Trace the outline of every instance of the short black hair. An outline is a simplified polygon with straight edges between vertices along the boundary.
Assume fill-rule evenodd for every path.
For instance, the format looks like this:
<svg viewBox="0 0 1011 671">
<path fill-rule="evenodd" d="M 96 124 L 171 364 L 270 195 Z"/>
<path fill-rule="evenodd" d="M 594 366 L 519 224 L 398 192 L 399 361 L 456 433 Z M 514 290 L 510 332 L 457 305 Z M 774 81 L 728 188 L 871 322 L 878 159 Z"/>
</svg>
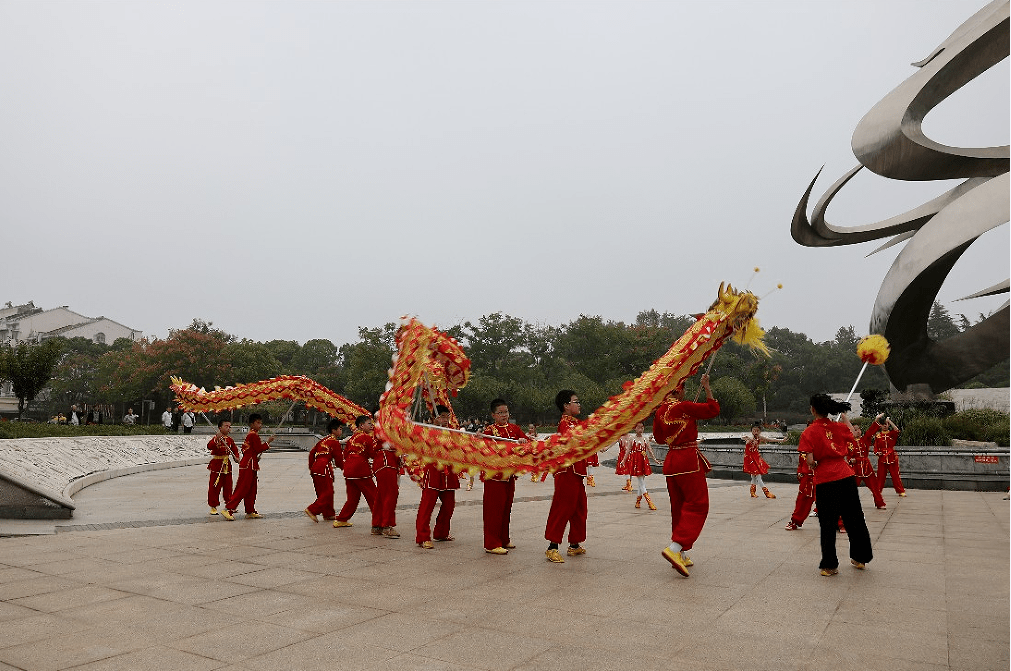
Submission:
<svg viewBox="0 0 1011 671">
<path fill-rule="evenodd" d="M 224 423 L 229 422 L 230 424 L 230 419 L 224 417 L 219 419 L 217 423 L 217 427 L 220 429 Z"/>
<path fill-rule="evenodd" d="M 497 399 L 492 400 L 490 404 L 490 412 L 494 413 L 498 407 L 503 406 L 508 406 L 508 403 L 504 399 L 500 398 L 495 398 Z"/>
<path fill-rule="evenodd" d="M 757 420 L 752 423 L 751 428 L 760 428 L 760 430 L 763 426 L 762 422 L 759 420 Z"/>
<path fill-rule="evenodd" d="M 555 401 L 556 406 L 560 412 L 564 412 L 564 406 L 570 402 L 572 397 L 576 395 L 576 393 L 569 389 L 563 389 L 556 394 Z"/>
<path fill-rule="evenodd" d="M 355 418 L 355 424 L 356 428 L 360 428 L 363 424 L 372 419 L 371 415 L 361 415 Z"/>
<path fill-rule="evenodd" d="M 850 403 L 836 400 L 824 393 L 812 395 L 810 399 L 810 404 L 817 414 L 822 416 L 849 411 L 852 408 Z"/>
<path fill-rule="evenodd" d="M 331 419 L 327 426 L 327 432 L 330 433 L 336 429 L 344 427 L 344 423 L 338 419 L 334 418 L 335 419 Z"/>
<path fill-rule="evenodd" d="M 443 405 L 436 405 L 436 410 L 435 414 L 438 416 L 450 412 L 449 408 Z"/>
<path fill-rule="evenodd" d="M 248 419 L 249 424 L 251 424 L 258 420 L 262 420 L 262 415 L 258 413 L 252 413 L 249 417 L 249 421 Z"/>
</svg>

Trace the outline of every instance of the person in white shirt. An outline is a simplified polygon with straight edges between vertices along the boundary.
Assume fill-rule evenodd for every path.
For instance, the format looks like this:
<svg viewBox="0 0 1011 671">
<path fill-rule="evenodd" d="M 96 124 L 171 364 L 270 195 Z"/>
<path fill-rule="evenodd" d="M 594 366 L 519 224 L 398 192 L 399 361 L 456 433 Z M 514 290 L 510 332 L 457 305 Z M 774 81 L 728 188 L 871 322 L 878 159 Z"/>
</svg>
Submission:
<svg viewBox="0 0 1011 671">
<path fill-rule="evenodd" d="M 164 426 L 167 431 L 173 431 L 172 422 L 172 415 L 171 408 L 166 408 L 161 417 L 161 420 Z"/>
</svg>

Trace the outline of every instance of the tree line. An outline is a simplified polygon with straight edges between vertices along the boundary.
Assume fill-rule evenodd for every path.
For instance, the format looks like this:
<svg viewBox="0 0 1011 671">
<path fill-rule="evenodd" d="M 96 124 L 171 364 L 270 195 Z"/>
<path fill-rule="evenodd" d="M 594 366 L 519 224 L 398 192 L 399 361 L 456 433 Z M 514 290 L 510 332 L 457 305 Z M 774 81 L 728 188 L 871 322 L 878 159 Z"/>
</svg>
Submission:
<svg viewBox="0 0 1011 671">
<path fill-rule="evenodd" d="M 121 410 L 140 407 L 143 400 L 155 401 L 155 417 L 171 402 L 170 379 L 173 375 L 206 389 L 262 380 L 284 374 L 305 375 L 363 406 L 375 409 L 386 384 L 397 324 L 360 328 L 358 341 L 339 346 L 326 339 L 257 342 L 230 334 L 196 318 L 188 327 L 171 331 L 167 338 L 132 342 L 123 338 L 108 346 L 77 337 L 55 345 L 44 343 L 52 359 L 46 411 L 63 413 L 73 404 L 110 404 Z M 694 317 L 648 310 L 639 313 L 632 324 L 586 315 L 560 326 L 536 325 L 503 313 L 494 313 L 444 329 L 461 343 L 472 362 L 472 379 L 453 401 L 458 417 L 485 420 L 490 399 L 506 398 L 515 421 L 543 424 L 557 420 L 552 398 L 561 388 L 575 389 L 589 410 L 622 391 L 622 384 L 639 375 L 694 323 Z M 860 337 L 852 326 L 843 326 L 830 341 L 815 343 L 804 334 L 777 327 L 768 328 L 765 340 L 772 354 L 769 358 L 729 341 L 717 352 L 711 372 L 714 394 L 721 401 L 723 419 L 803 416 L 811 392 L 850 390 L 861 364 L 855 350 Z M 957 319 L 936 303 L 927 328 L 933 338 L 947 337 L 973 325 L 963 314 Z M 980 387 L 1010 386 L 1007 361 L 964 385 Z M 879 367 L 870 367 L 857 390 L 889 388 L 887 377 Z M 17 347 L 0 348 L 0 379 L 11 379 Z M 301 409 L 301 422 L 312 418 L 312 413 Z M 21 358 L 36 347 L 21 346 Z"/>
</svg>

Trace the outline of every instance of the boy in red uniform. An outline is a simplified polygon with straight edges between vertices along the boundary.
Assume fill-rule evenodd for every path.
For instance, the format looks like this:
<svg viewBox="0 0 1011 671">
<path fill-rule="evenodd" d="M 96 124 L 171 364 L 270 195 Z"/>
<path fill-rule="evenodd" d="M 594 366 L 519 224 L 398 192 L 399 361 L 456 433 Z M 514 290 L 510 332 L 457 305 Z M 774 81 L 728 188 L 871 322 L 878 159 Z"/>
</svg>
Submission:
<svg viewBox="0 0 1011 671">
<path fill-rule="evenodd" d="M 886 420 L 886 424 L 890 429 L 883 428 L 879 423 L 883 413 L 875 419 L 871 426 L 874 431 L 879 431 L 875 437 L 874 446 L 874 452 L 878 457 L 878 489 L 883 492 L 887 476 L 891 476 L 893 486 L 897 494 L 901 497 L 906 497 L 906 493 L 900 477 L 898 457 L 895 448 L 900 431 L 889 416 Z"/>
<path fill-rule="evenodd" d="M 374 443 L 372 467 L 376 485 L 376 510 L 379 519 L 373 525 L 381 528 L 381 533 L 385 538 L 394 539 L 399 538 L 400 534 L 396 528 L 396 508 L 399 495 L 399 477 L 401 465 L 400 458 L 395 449 L 391 444 L 374 439 Z"/>
<path fill-rule="evenodd" d="M 334 496 L 334 464 L 339 468 L 343 466 L 340 438 L 343 432 L 343 422 L 332 418 L 327 427 L 329 434 L 315 445 L 309 453 L 308 465 L 317 497 L 304 511 L 314 522 L 318 523 L 317 515 L 322 515 L 327 521 L 335 519 Z"/>
<path fill-rule="evenodd" d="M 437 501 L 441 501 L 440 511 L 437 517 L 434 533 L 434 541 L 451 541 L 455 539 L 450 535 L 450 523 L 455 507 L 455 490 L 460 488 L 459 478 L 451 467 L 429 464 L 425 468 L 421 483 L 422 493 L 416 521 L 416 542 L 424 549 L 434 548 L 432 541 L 431 518 Z M 447 407 L 438 404 L 436 408 L 436 416 L 433 420 L 433 424 L 444 427 L 449 426 L 451 414 Z"/>
<path fill-rule="evenodd" d="M 208 504 L 210 508 L 210 515 L 219 515 L 217 508 L 220 500 L 226 503 L 232 494 L 231 456 L 237 463 L 240 459 L 240 453 L 234 441 L 229 435 L 232 422 L 222 419 L 218 423 L 218 432 L 208 441 L 207 448 L 212 456 L 207 468 L 210 472 L 208 490 Z"/>
<path fill-rule="evenodd" d="M 672 543 L 661 553 L 681 575 L 688 577 L 688 567 L 694 563 L 683 553 L 691 548 L 699 536 L 708 516 L 709 500 L 706 474 L 712 467 L 698 449 L 697 420 L 714 418 L 720 414 L 720 407 L 710 389 L 708 373 L 699 379 L 708 399 L 703 403 L 684 401 L 685 391 L 683 384 L 665 398 L 655 413 L 653 428 L 654 440 L 669 447 L 663 466 L 663 473 L 667 480 L 672 516 Z"/>
<path fill-rule="evenodd" d="M 508 554 L 508 550 L 515 547 L 510 540 L 509 530 L 511 510 L 514 497 L 516 475 L 503 479 L 499 476 L 484 478 L 483 511 L 484 543 L 485 553 L 500 555 Z M 487 426 L 482 433 L 492 436 L 517 440 L 522 443 L 528 442 L 528 438 L 517 425 L 509 423 L 509 412 L 507 403 L 501 397 L 491 401 L 490 408 L 493 424 Z"/>
<path fill-rule="evenodd" d="M 586 539 L 587 499 L 583 478 L 587 476 L 587 462 L 583 459 L 561 469 L 554 473 L 555 488 L 546 525 L 545 538 L 550 543 L 545 553 L 547 560 L 553 563 L 565 563 L 558 550 L 567 524 L 569 528 L 567 556 L 575 556 L 585 554 L 587 550 L 579 545 Z M 556 394 L 555 405 L 562 413 L 558 427 L 558 435 L 563 435 L 577 425 L 581 406 L 579 399 L 572 390 L 564 389 Z"/>
<path fill-rule="evenodd" d="M 374 425 L 372 417 L 368 415 L 362 415 L 355 419 L 355 432 L 345 445 L 343 452 L 343 469 L 347 495 L 347 500 L 333 523 L 333 528 L 349 527 L 353 526 L 349 520 L 354 514 L 363 495 L 372 513 L 372 535 L 382 535 L 376 503 L 376 486 L 372 479 L 373 475 L 370 460 L 375 450 Z"/>
<path fill-rule="evenodd" d="M 276 436 L 271 436 L 265 441 L 261 440 L 258 433 L 262 426 L 262 415 L 253 412 L 250 416 L 250 429 L 242 444 L 242 455 L 239 465 L 239 477 L 232 495 L 225 504 L 226 510 L 221 513 L 226 520 L 232 521 L 240 503 L 244 502 L 245 515 L 246 519 L 256 519 L 263 517 L 255 511 L 255 503 L 260 455 L 268 449 Z"/>
</svg>

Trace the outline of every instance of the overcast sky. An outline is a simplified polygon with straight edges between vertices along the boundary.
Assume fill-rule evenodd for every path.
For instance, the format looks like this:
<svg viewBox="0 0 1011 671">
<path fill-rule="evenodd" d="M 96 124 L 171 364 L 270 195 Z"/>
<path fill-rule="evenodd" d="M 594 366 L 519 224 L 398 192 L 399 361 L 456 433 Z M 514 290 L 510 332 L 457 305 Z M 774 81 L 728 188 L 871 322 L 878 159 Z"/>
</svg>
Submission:
<svg viewBox="0 0 1011 671">
<path fill-rule="evenodd" d="M 864 335 L 879 286 L 901 245 L 864 259 L 879 243 L 824 249 L 801 248 L 789 237 L 792 212 L 819 167 L 826 166 L 811 203 L 856 162 L 849 144 L 856 123 L 962 22 L 985 4 L 984 0 L 649 2 L 26 2 L 0 1 L 0 208 L 3 280 L 0 300 L 103 315 L 159 338 L 199 317 L 243 338 L 354 342 L 358 332 L 410 314 L 443 327 L 498 311 L 538 324 L 564 324 L 583 314 L 630 322 L 644 308 L 681 314 L 705 310 L 723 280 L 762 293 L 785 284 L 759 306 L 762 325 L 787 327 L 823 342 L 844 324 Z M 948 99 L 925 119 L 924 130 L 930 138 L 956 147 L 1009 144 L 1009 73 L 1007 59 Z M 835 225 L 856 225 L 888 218 L 950 188 L 952 183 L 898 183 L 863 172 L 834 200 L 828 216 Z M 1008 278 L 1010 239 L 1004 225 L 976 243 L 957 266 L 938 297 L 953 311 L 974 315 L 999 308 L 1007 296 L 956 303 L 951 301 Z"/>
</svg>

